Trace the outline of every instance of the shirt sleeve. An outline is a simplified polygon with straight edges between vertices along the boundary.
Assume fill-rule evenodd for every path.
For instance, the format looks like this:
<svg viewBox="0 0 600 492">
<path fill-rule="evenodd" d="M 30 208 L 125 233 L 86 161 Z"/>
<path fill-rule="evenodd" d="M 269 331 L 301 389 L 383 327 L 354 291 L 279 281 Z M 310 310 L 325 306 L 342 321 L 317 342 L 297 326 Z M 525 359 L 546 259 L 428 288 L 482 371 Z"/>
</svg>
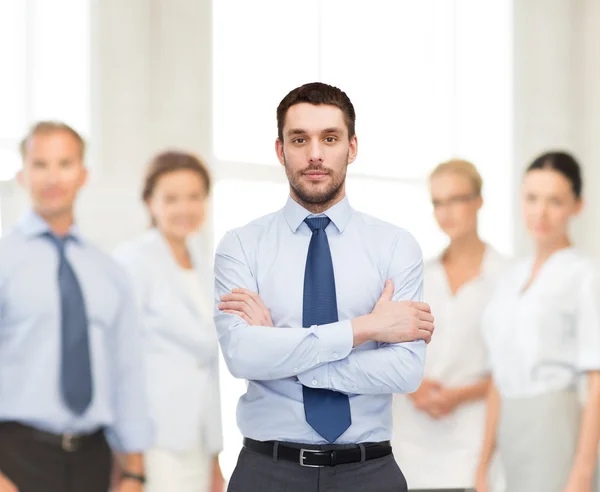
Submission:
<svg viewBox="0 0 600 492">
<path fill-rule="evenodd" d="M 218 363 L 218 358 L 216 358 L 211 368 L 211 373 L 210 380 L 211 384 L 207 398 L 207 402 L 206 417 L 204 423 L 204 433 L 206 441 L 206 446 L 208 453 L 212 456 L 216 456 L 222 451 L 223 447 L 222 421 L 221 402 Z"/>
<path fill-rule="evenodd" d="M 405 343 L 389 344 L 382 343 L 371 349 L 355 349 L 343 360 L 332 362 L 308 371 L 298 376 L 299 381 L 305 386 L 328 389 L 350 394 L 372 394 L 409 393 L 415 391 L 419 386 L 423 377 L 426 348 L 424 340 Z M 412 236 L 408 235 L 398 240 L 394 249 L 387 277 L 392 280 L 395 286 L 394 301 L 412 300 L 423 301 L 423 287 L 424 267 L 420 248 Z"/>
<path fill-rule="evenodd" d="M 112 447 L 118 451 L 126 453 L 142 452 L 149 448 L 153 437 L 151 420 L 148 411 L 145 376 L 142 351 L 142 340 L 141 325 L 132 289 L 126 284 L 121 297 L 121 303 L 118 313 L 110 330 L 109 342 L 109 349 L 112 359 L 110 364 L 111 370 L 111 382 L 112 386 L 111 401 L 114 413 L 114 424 L 107 429 L 107 436 Z"/>
<path fill-rule="evenodd" d="M 577 343 L 577 361 L 579 369 L 584 372 L 591 371 L 600 370 L 600 277 L 598 268 L 594 265 L 588 265 L 583 274 L 579 288 L 579 295 L 577 307 L 576 321 Z"/>
<path fill-rule="evenodd" d="M 299 327 L 283 328 L 260 326 L 251 326 L 238 316 L 220 312 L 215 306 L 215 322 L 224 359 L 229 370 L 234 377 L 251 380 L 276 380 L 294 376 L 319 365 L 347 357 L 353 346 L 353 334 L 350 320 L 308 328 Z M 217 248 L 215 260 L 215 292 L 216 304 L 220 303 L 220 297 L 230 292 L 235 288 L 244 288 L 258 292 L 256 280 L 249 265 L 238 234 L 233 230 L 224 237 Z"/>
</svg>

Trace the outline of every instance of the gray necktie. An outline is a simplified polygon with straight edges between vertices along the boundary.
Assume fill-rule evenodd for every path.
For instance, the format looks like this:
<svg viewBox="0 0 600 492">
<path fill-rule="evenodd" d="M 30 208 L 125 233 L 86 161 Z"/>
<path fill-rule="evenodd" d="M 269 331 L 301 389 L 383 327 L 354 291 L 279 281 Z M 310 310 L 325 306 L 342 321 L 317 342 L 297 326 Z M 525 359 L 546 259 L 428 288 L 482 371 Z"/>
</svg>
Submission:
<svg viewBox="0 0 600 492">
<path fill-rule="evenodd" d="M 88 323 L 82 290 L 73 269 L 65 255 L 65 243 L 72 238 L 68 236 L 60 238 L 48 233 L 47 237 L 51 239 L 57 249 L 59 257 L 58 280 L 60 294 L 61 310 L 61 389 L 63 398 L 66 404 L 74 413 L 79 415 L 83 414 L 90 404 L 92 397 L 92 383 L 90 353 L 88 330 Z"/>
</svg>

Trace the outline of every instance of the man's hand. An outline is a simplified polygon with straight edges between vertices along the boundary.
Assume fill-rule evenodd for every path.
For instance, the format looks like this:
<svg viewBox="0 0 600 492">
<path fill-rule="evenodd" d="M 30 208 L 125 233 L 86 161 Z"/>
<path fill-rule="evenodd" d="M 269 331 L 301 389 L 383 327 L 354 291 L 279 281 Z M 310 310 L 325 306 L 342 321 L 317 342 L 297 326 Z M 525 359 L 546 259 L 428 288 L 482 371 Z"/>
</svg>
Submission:
<svg viewBox="0 0 600 492">
<path fill-rule="evenodd" d="M 136 480 L 129 478 L 125 478 L 120 481 L 117 491 L 120 492 L 143 492 L 143 484 Z"/>
<path fill-rule="evenodd" d="M 392 301 L 394 286 L 391 280 L 387 280 L 384 289 L 371 314 L 354 319 L 352 323 L 354 334 L 354 346 L 372 340 L 383 343 L 396 343 L 409 342 L 422 339 L 429 344 L 434 329 L 433 318 L 429 305 L 421 302 L 405 301 Z"/>
<path fill-rule="evenodd" d="M 222 303 L 217 306 L 222 312 L 236 315 L 242 318 L 251 326 L 273 326 L 273 324 L 269 310 L 266 307 L 258 294 L 249 290 L 237 288 L 232 290 L 232 293 L 224 295 L 220 299 Z"/>
<path fill-rule="evenodd" d="M 219 464 L 218 457 L 214 457 L 212 467 L 211 492 L 225 492 L 225 481 Z"/>
<path fill-rule="evenodd" d="M 19 492 L 15 484 L 9 480 L 6 476 L 1 473 L 0 474 L 0 492 Z"/>
</svg>

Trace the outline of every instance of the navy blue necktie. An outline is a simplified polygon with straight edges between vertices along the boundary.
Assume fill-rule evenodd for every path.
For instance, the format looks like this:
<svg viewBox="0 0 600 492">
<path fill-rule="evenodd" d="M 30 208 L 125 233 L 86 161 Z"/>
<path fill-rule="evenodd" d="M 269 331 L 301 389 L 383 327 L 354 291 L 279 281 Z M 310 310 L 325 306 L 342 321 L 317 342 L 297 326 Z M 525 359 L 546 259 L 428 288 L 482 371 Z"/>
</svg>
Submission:
<svg viewBox="0 0 600 492">
<path fill-rule="evenodd" d="M 331 220 L 327 217 L 316 217 L 304 219 L 312 232 L 306 263 L 304 282 L 303 311 L 303 327 L 333 323 L 338 321 L 337 303 L 334 274 L 330 248 L 325 230 Z M 303 386 L 304 409 L 307 423 L 318 433 L 328 441 L 333 443 L 351 426 L 351 418 L 349 400 L 347 395 L 331 390 Z"/>
<path fill-rule="evenodd" d="M 88 332 L 88 323 L 83 295 L 80 285 L 73 269 L 65 255 L 65 244 L 69 237 L 59 238 L 51 234 L 46 234 L 56 246 L 59 256 L 58 279 L 61 308 L 61 357 L 60 380 L 62 395 L 65 403 L 72 412 L 78 415 L 83 414 L 88 407 L 92 399 L 92 382 L 90 352 Z"/>
</svg>

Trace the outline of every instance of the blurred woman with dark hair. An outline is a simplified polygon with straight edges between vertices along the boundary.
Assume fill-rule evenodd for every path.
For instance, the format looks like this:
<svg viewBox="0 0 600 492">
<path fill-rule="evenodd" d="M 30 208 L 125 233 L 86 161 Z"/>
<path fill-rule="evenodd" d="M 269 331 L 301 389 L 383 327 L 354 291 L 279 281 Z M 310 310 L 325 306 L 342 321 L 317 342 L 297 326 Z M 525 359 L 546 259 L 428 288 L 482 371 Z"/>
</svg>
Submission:
<svg viewBox="0 0 600 492">
<path fill-rule="evenodd" d="M 115 255 L 129 273 L 135 287 L 145 330 L 144 346 L 145 350 L 150 411 L 155 427 L 155 445 L 145 456 L 147 482 L 145 492 L 221 492 L 225 487 L 218 460 L 222 445 L 217 338 L 212 319 L 212 272 L 196 232 L 204 225 L 210 187 L 210 175 L 205 165 L 193 155 L 179 152 L 165 152 L 155 157 L 149 166 L 144 185 L 143 198 L 152 222 L 152 228 L 141 237 L 118 248 Z"/>
<path fill-rule="evenodd" d="M 477 474 L 477 492 L 488 492 L 487 471 L 493 450 L 497 447 L 504 467 L 508 492 L 592 492 L 596 469 L 600 426 L 600 276 L 593 262 L 572 244 L 568 230 L 572 220 L 582 209 L 582 180 L 580 166 L 573 157 L 563 152 L 550 152 L 540 156 L 527 168 L 522 185 L 522 209 L 524 220 L 535 247 L 533 255 L 517 264 L 504 274 L 484 314 L 483 329 L 489 353 L 493 383 L 489 394 L 485 440 Z M 583 409 L 578 398 L 578 383 L 587 375 L 587 401 Z"/>
</svg>

